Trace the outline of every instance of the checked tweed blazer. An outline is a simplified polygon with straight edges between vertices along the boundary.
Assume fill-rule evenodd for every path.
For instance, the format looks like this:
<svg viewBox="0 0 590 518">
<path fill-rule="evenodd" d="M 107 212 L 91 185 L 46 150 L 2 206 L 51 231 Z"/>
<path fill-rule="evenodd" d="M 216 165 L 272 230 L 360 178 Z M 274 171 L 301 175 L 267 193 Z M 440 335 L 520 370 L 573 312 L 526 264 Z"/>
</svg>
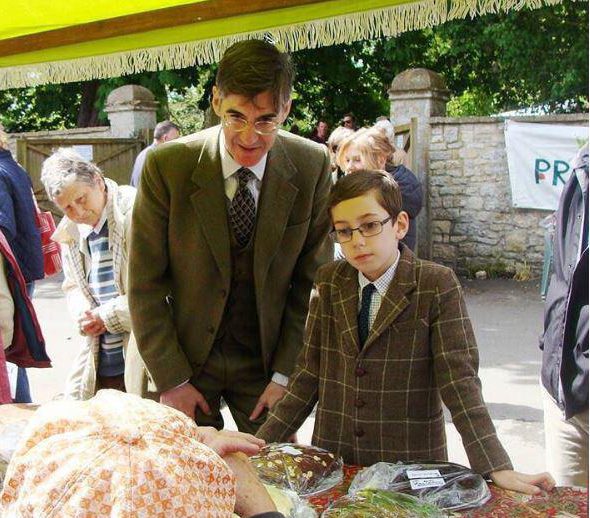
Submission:
<svg viewBox="0 0 590 518">
<path fill-rule="evenodd" d="M 512 468 L 509 458 L 499 441 L 482 397 L 480 381 L 478 377 L 478 350 L 458 280 L 450 269 L 415 257 L 409 249 L 401 244 L 401 256 L 394 278 L 382 303 L 364 347 L 359 351 L 357 322 L 358 306 L 358 271 L 344 261 L 328 264 L 318 270 L 311 298 L 304 345 L 286 395 L 275 407 L 256 435 L 270 441 L 281 441 L 297 430 L 318 401 L 312 444 L 342 455 L 346 463 L 369 465 L 379 461 L 443 460 L 447 458 L 445 428 L 441 399 L 451 411 L 453 421 L 461 436 L 472 468 L 481 473 Z"/>
</svg>

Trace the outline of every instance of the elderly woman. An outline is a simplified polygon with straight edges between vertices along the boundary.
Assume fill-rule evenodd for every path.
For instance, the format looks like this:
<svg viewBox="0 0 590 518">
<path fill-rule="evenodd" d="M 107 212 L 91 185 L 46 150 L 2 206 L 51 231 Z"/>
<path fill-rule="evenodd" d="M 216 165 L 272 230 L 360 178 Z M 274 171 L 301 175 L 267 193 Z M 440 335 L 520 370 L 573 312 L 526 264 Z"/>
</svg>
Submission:
<svg viewBox="0 0 590 518">
<path fill-rule="evenodd" d="M 416 224 L 415 220 L 422 207 L 422 198 L 423 194 L 420 182 L 408 168 L 400 164 L 394 165 L 393 161 L 396 149 L 384 133 L 377 128 L 363 128 L 348 137 L 340 143 L 336 160 L 340 168 L 347 174 L 363 169 L 384 170 L 390 173 L 399 186 L 402 194 L 402 208 L 408 214 L 410 221 L 409 230 L 402 242 L 412 250 L 416 247 Z"/>
<path fill-rule="evenodd" d="M 49 197 L 65 214 L 52 238 L 61 244 L 65 279 L 63 286 L 70 312 L 77 322 L 79 332 L 83 339 L 79 355 L 70 373 L 65 392 L 65 398 L 82 400 L 92 397 L 99 388 L 124 389 L 124 355 L 131 331 L 131 327 L 127 296 L 127 264 L 131 215 L 136 190 L 129 186 L 118 186 L 114 181 L 105 178 L 98 167 L 85 159 L 72 149 L 61 148 L 43 163 L 41 178 Z"/>
</svg>

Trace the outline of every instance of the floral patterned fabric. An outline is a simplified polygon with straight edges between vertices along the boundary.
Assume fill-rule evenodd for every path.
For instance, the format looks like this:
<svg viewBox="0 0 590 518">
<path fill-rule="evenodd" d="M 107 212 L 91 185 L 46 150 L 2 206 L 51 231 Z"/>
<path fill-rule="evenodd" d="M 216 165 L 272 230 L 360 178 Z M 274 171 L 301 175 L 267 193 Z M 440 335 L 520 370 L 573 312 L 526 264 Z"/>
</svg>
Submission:
<svg viewBox="0 0 590 518">
<path fill-rule="evenodd" d="M 154 402 L 112 390 L 104 390 L 86 402 L 63 401 L 45 404 L 33 417 L 8 467 L 3 490 L 0 496 L 0 515 L 6 517 L 64 517 L 91 518 L 108 516 L 116 518 L 168 518 L 174 516 L 213 518 L 230 518 L 235 504 L 235 483 L 233 475 L 223 460 L 213 451 L 198 441 L 198 429 L 194 422 L 179 412 Z"/>
</svg>

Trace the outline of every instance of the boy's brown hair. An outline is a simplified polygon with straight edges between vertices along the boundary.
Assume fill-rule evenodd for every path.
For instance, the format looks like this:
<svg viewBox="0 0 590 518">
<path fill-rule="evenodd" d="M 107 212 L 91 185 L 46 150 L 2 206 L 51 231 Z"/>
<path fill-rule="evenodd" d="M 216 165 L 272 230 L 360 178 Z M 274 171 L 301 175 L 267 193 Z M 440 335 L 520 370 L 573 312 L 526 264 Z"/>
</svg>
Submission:
<svg viewBox="0 0 590 518">
<path fill-rule="evenodd" d="M 370 192 L 374 192 L 379 205 L 384 208 L 391 217 L 395 219 L 402 210 L 402 202 L 400 189 L 396 181 L 392 178 L 390 174 L 384 171 L 372 170 L 362 170 L 348 174 L 338 180 L 332 188 L 330 194 L 328 202 L 328 209 L 331 218 L 331 209 L 338 204 L 346 200 L 362 196 Z"/>
<path fill-rule="evenodd" d="M 280 110 L 290 99 L 294 73 L 289 54 L 281 52 L 273 45 L 267 41 L 253 39 L 236 43 L 227 49 L 220 62 L 216 77 L 216 84 L 222 96 L 233 94 L 241 95 L 251 100 L 259 94 L 267 91 L 271 93 L 275 109 Z"/>
</svg>

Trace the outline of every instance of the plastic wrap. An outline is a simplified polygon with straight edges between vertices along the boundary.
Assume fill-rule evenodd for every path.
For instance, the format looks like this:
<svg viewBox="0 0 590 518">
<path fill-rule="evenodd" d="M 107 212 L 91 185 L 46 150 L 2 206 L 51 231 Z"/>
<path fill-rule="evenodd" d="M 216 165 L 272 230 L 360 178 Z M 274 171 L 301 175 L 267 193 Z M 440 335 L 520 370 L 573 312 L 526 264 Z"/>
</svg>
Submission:
<svg viewBox="0 0 590 518">
<path fill-rule="evenodd" d="M 263 482 L 282 488 L 292 490 L 300 496 L 311 496 L 330 489 L 339 484 L 343 478 L 343 464 L 342 459 L 327 451 L 316 447 L 286 443 L 274 443 L 266 446 L 256 455 L 250 458 L 259 476 Z"/>
<path fill-rule="evenodd" d="M 317 512 L 310 506 L 308 502 L 301 498 L 293 491 L 265 484 L 265 487 L 271 497 L 277 508 L 277 511 L 281 512 L 286 518 L 317 518 Z"/>
<path fill-rule="evenodd" d="M 322 513 L 321 518 L 444 518 L 445 514 L 435 506 L 411 495 L 376 489 L 364 489 L 358 491 L 353 495 L 347 495 L 335 501 Z"/>
<path fill-rule="evenodd" d="M 429 502 L 444 510 L 455 511 L 480 506 L 486 503 L 491 495 L 488 486 L 482 476 L 461 465 L 451 463 L 433 462 L 407 464 L 399 463 L 394 464 L 381 462 L 364 469 L 356 475 L 349 489 L 349 494 L 353 495 L 357 492 L 364 489 L 379 489 L 407 493 L 418 497 L 424 501 Z"/>
</svg>

